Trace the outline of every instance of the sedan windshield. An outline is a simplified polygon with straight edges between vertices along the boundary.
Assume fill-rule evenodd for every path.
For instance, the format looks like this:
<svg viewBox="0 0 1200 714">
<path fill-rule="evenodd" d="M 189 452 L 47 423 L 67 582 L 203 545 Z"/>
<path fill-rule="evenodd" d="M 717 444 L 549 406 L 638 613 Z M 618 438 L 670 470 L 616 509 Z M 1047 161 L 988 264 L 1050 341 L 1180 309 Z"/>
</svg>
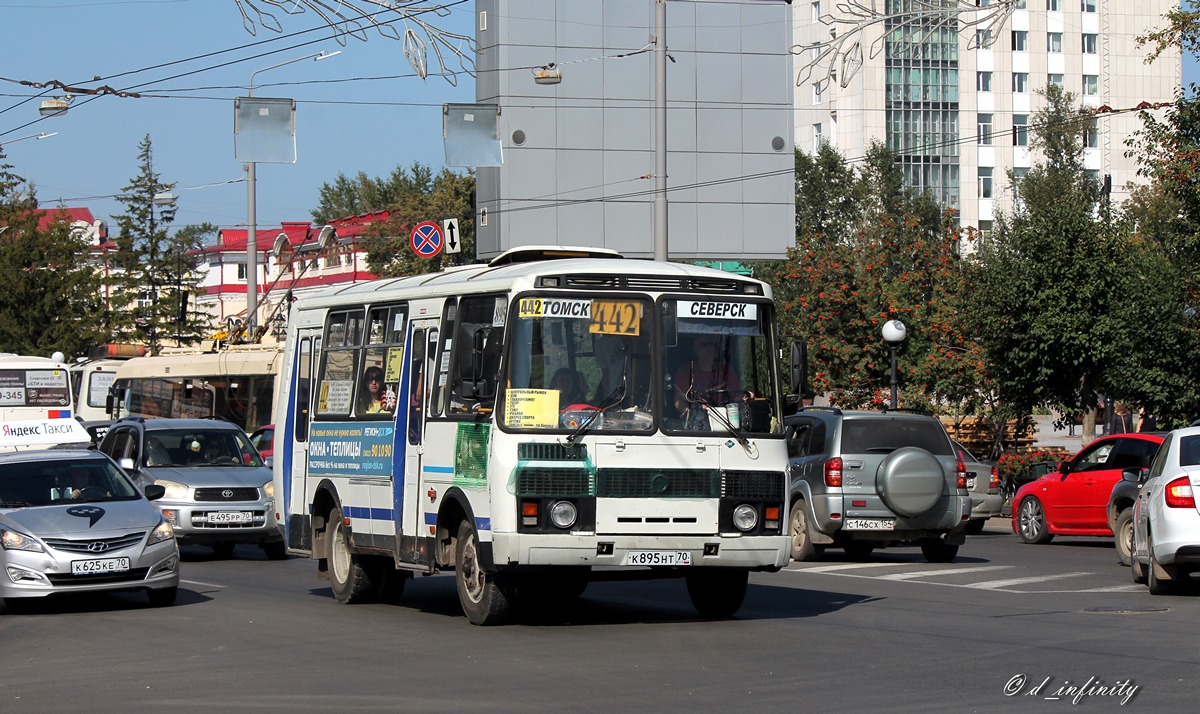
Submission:
<svg viewBox="0 0 1200 714">
<path fill-rule="evenodd" d="M 100 459 L 56 460 L 19 462 L 0 465 L 0 508 L 12 508 L 54 505 L 75 502 L 99 502 L 119 500 L 134 500 L 140 497 L 138 491 L 120 470 L 108 460 Z"/>
</svg>

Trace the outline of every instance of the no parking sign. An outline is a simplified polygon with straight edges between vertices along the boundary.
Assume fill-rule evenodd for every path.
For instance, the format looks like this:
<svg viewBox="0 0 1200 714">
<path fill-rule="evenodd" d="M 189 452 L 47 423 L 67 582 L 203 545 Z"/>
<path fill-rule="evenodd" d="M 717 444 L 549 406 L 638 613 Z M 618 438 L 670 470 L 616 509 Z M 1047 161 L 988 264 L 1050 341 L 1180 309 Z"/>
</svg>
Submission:
<svg viewBox="0 0 1200 714">
<path fill-rule="evenodd" d="M 410 238 L 410 246 L 417 257 L 431 258 L 437 255 L 444 249 L 444 238 L 441 226 L 436 222 L 426 221 L 416 225 L 413 229 Z"/>
</svg>

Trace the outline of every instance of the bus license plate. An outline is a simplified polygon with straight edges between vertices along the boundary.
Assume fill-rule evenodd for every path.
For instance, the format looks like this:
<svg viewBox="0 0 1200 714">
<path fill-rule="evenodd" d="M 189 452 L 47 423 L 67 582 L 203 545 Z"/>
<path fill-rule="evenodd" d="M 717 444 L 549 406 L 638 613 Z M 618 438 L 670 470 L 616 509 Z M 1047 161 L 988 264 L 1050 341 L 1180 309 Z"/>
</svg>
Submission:
<svg viewBox="0 0 1200 714">
<path fill-rule="evenodd" d="M 252 522 L 252 512 L 214 512 L 208 514 L 208 523 L 215 524 L 239 524 Z"/>
<path fill-rule="evenodd" d="M 692 564 L 690 551 L 632 551 L 625 554 L 622 565 L 631 566 L 688 566 Z"/>
<path fill-rule="evenodd" d="M 873 530 L 880 530 L 887 531 L 894 530 L 895 526 L 895 519 L 847 519 L 842 526 L 843 530 L 856 530 L 860 531 Z"/>
<path fill-rule="evenodd" d="M 114 558 L 71 561 L 72 575 L 87 575 L 125 572 L 130 569 L 130 559 L 126 557 Z"/>
</svg>

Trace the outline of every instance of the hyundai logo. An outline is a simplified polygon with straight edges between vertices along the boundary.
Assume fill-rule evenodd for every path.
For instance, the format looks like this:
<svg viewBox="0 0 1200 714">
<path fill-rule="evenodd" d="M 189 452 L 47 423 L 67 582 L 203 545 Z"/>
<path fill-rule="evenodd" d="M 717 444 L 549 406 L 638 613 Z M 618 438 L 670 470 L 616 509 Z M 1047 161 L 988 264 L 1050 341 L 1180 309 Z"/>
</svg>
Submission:
<svg viewBox="0 0 1200 714">
<path fill-rule="evenodd" d="M 101 553 L 105 552 L 109 549 L 109 545 L 104 542 L 91 542 L 87 547 L 87 551 L 94 553 Z"/>
<path fill-rule="evenodd" d="M 227 499 L 232 499 L 234 495 L 234 491 L 231 489 L 224 489 L 221 493 L 222 498 Z"/>
</svg>

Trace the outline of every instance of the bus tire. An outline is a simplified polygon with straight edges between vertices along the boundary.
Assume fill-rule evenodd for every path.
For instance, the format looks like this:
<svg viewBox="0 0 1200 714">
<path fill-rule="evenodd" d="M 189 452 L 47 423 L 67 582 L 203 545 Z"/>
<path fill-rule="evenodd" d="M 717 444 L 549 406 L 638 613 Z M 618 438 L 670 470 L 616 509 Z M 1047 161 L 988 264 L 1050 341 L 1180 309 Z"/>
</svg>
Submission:
<svg viewBox="0 0 1200 714">
<path fill-rule="evenodd" d="M 328 545 L 327 561 L 329 578 L 334 597 L 339 603 L 352 604 L 368 601 L 374 585 L 369 570 L 364 568 L 360 556 L 351 552 L 349 533 L 346 529 L 340 509 L 334 509 L 330 514 L 327 527 L 329 531 L 326 537 Z"/>
<path fill-rule="evenodd" d="M 485 571 L 479 558 L 477 537 L 474 528 L 464 520 L 459 527 L 456 544 L 455 577 L 458 594 L 464 614 L 473 625 L 491 625 L 504 624 L 511 617 L 513 597 L 511 581 L 503 576 Z"/>
<path fill-rule="evenodd" d="M 744 600 L 748 583 L 748 570 L 733 568 L 697 568 L 685 575 L 688 593 L 693 605 L 703 619 L 722 619 L 732 617 L 740 608 Z"/>
</svg>

